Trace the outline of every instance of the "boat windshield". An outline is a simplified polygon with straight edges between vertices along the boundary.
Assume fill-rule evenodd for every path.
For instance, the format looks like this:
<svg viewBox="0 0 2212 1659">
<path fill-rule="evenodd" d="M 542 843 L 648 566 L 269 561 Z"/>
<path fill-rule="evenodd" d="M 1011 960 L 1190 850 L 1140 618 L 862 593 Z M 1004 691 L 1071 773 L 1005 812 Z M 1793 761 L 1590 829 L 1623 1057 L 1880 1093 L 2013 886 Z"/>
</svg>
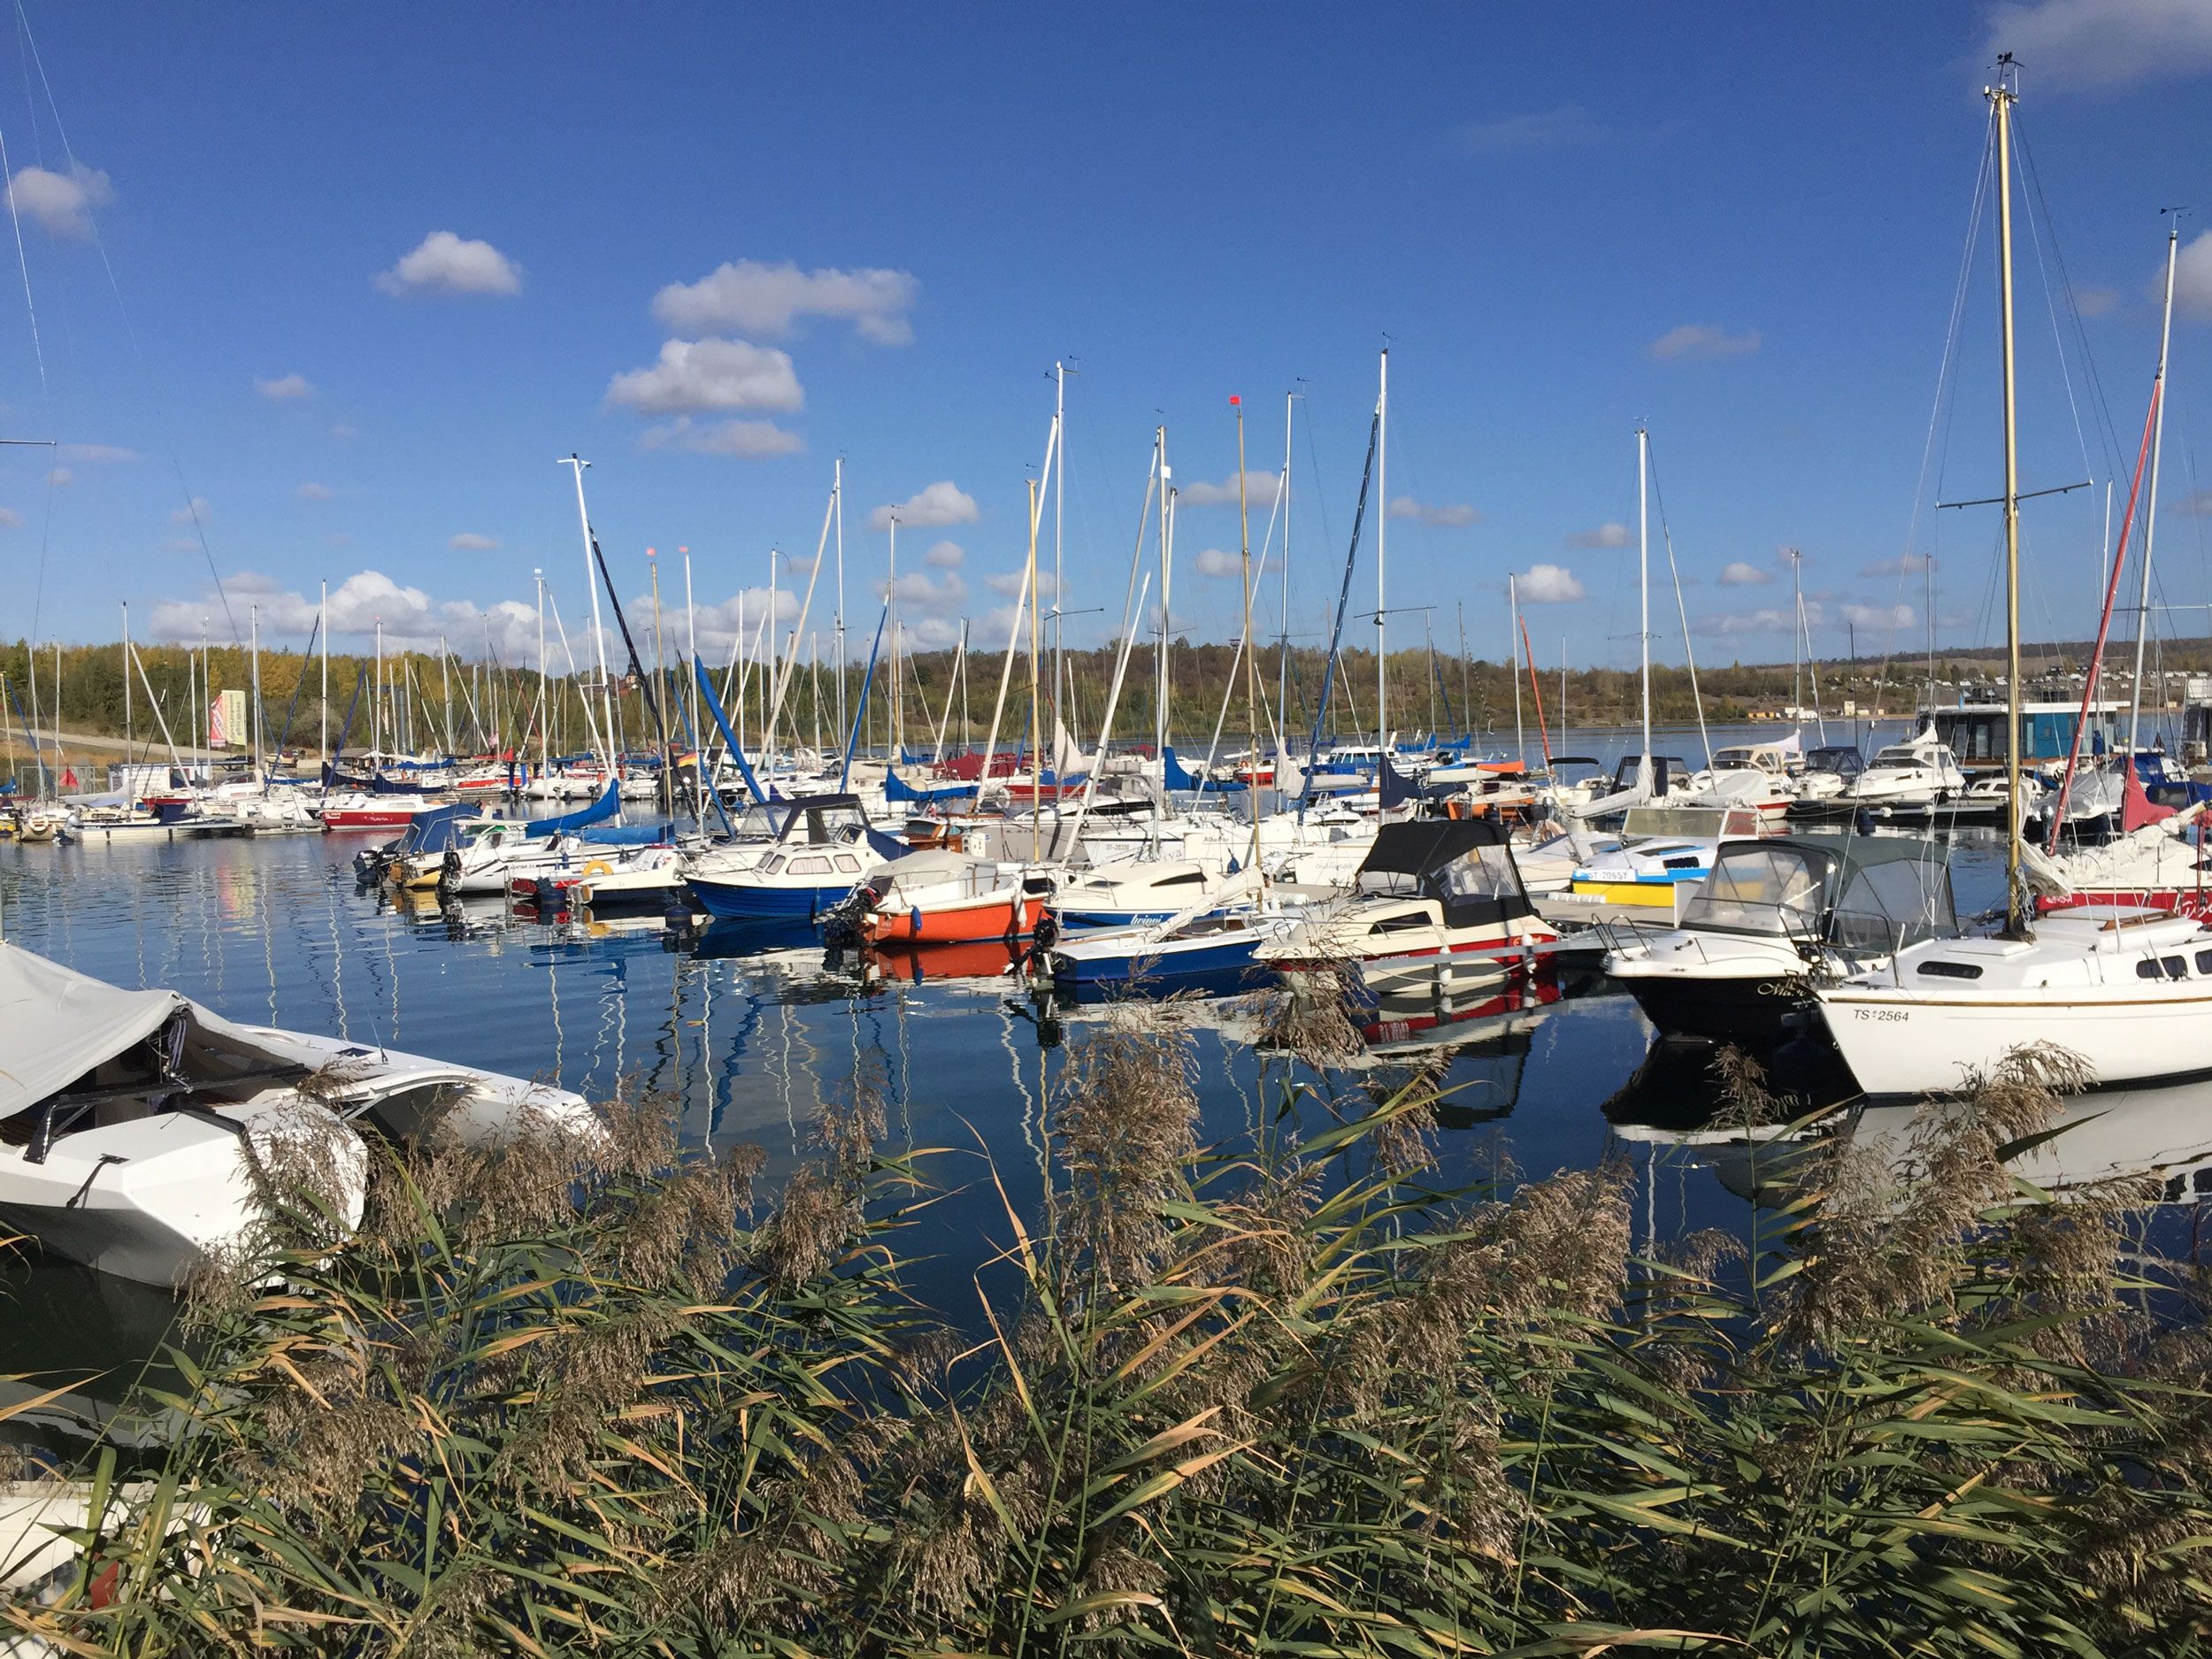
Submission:
<svg viewBox="0 0 2212 1659">
<path fill-rule="evenodd" d="M 1806 938 L 1817 932 L 1824 873 L 1817 860 L 1800 849 L 1775 847 L 1734 847 L 1724 849 L 1682 917 L 1685 928 Z"/>
<path fill-rule="evenodd" d="M 1425 879 L 1438 896 L 1448 902 L 1470 899 L 1502 899 L 1518 896 L 1521 891 L 1509 849 L 1503 846 L 1476 847 L 1428 872 Z"/>
<path fill-rule="evenodd" d="M 1878 751 L 1872 764 L 1877 767 L 1908 768 L 1923 766 L 1932 760 L 1931 752 L 1910 745 L 1896 745 L 1884 748 Z"/>
<path fill-rule="evenodd" d="M 1940 849 L 1931 849 L 1924 856 L 1894 857 L 1854 868 L 1847 877 L 1831 923 L 1831 937 L 1839 944 L 1863 949 L 1896 950 L 1927 939 L 1957 936 L 1959 929 L 1947 862 Z"/>
<path fill-rule="evenodd" d="M 1695 840 L 1717 839 L 1727 831 L 1730 815 L 1723 809 L 1688 807 L 1639 807 L 1628 809 L 1623 819 L 1622 838 L 1630 841 L 1657 837 Z"/>
<path fill-rule="evenodd" d="M 1816 748 L 1808 756 L 1806 766 L 1808 772 L 1829 773 L 1846 778 L 1854 776 L 1863 771 L 1865 764 L 1859 751 L 1854 748 L 1838 746 Z"/>
</svg>

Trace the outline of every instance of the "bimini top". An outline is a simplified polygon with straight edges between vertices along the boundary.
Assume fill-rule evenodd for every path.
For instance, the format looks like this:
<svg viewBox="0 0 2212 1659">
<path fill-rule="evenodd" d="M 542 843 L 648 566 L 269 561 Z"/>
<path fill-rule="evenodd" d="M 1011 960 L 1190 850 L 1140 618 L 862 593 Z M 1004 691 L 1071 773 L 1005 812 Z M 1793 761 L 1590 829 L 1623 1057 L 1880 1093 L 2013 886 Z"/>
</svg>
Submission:
<svg viewBox="0 0 2212 1659">
<path fill-rule="evenodd" d="M 1400 874 L 1415 877 L 1454 861 L 1474 849 L 1505 846 L 1505 833 L 1494 821 L 1474 818 L 1424 818 L 1382 825 L 1378 831 L 1375 842 L 1360 866 L 1359 874 Z"/>
<path fill-rule="evenodd" d="M 1682 917 L 1685 928 L 1826 940 L 1856 949 L 1894 950 L 1928 938 L 1954 936 L 1959 930 L 1947 862 L 1942 849 L 1916 837 L 1775 837 L 1723 842 L 1712 869 Z"/>
</svg>

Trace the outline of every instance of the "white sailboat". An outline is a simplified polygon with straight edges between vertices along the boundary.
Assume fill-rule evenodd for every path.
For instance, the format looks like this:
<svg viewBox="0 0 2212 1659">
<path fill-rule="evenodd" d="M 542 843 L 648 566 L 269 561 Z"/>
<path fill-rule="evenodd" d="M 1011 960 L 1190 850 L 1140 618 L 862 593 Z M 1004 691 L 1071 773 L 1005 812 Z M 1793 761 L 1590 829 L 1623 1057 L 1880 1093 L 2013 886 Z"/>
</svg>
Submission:
<svg viewBox="0 0 2212 1659">
<path fill-rule="evenodd" d="M 1917 1094 L 1955 1087 L 1969 1071 L 1987 1074 L 2011 1050 L 2032 1044 L 2055 1045 L 2078 1057 L 2093 1084 L 2139 1083 L 2212 1071 L 2212 932 L 2194 918 L 2123 905 L 2085 905 L 2036 922 L 2024 879 L 2020 745 L 2007 747 L 2008 896 L 2006 926 L 1993 936 L 1936 940 L 1901 951 L 1885 969 L 1815 990 L 1822 1017 L 1858 1085 L 1870 1095 Z M 2002 345 L 2003 506 L 2007 575 L 2008 732 L 2019 733 L 2022 685 L 2019 613 L 2019 522 L 2011 245 L 2010 64 L 2001 58 L 1998 84 L 1987 91 L 1994 110 Z"/>
</svg>

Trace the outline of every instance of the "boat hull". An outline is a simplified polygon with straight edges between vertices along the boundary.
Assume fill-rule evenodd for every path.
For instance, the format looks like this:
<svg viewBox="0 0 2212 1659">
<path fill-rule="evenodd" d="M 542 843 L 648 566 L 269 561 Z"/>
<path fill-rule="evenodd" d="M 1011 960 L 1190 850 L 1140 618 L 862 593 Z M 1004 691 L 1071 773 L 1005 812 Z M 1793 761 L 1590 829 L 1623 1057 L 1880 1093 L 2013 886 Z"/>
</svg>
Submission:
<svg viewBox="0 0 2212 1659">
<path fill-rule="evenodd" d="M 1663 1035 L 1761 1048 L 1777 1046 L 1795 1037 L 1811 1000 L 1801 978 L 1777 975 L 1726 979 L 1650 976 L 1621 979 L 1650 1023 Z"/>
<path fill-rule="evenodd" d="M 864 927 L 864 937 L 871 945 L 904 947 L 967 944 L 1026 936 L 1033 931 L 1046 904 L 1042 894 L 1018 898 L 1003 895 L 962 902 L 896 911 L 877 910 L 869 914 Z"/>
<path fill-rule="evenodd" d="M 2132 1083 L 2212 1074 L 2212 985 L 2190 985 L 2143 992 L 2123 986 L 2070 991 L 2065 1002 L 1998 992 L 1975 997 L 1851 985 L 1816 994 L 1819 1015 L 1863 1092 L 1881 1097 L 1924 1094 L 1957 1087 L 1969 1071 L 1991 1074 L 2011 1050 L 2036 1044 L 2055 1045 L 2081 1057 L 2094 1085 Z"/>
<path fill-rule="evenodd" d="M 703 909 L 710 915 L 722 919 L 761 921 L 809 921 L 836 905 L 850 889 L 850 883 L 832 887 L 780 887 L 726 883 L 692 877 L 687 884 Z"/>
</svg>

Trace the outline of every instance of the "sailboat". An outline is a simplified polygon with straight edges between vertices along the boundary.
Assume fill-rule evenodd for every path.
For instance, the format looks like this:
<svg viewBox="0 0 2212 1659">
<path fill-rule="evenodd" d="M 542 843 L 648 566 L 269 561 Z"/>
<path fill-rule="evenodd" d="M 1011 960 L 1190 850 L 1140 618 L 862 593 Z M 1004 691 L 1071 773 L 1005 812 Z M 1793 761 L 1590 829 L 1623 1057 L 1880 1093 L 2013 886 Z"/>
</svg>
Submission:
<svg viewBox="0 0 2212 1659">
<path fill-rule="evenodd" d="M 1924 1094 L 1956 1087 L 1968 1071 L 1988 1074 L 2008 1052 L 2031 1045 L 2053 1045 L 2078 1057 L 2092 1084 L 2133 1083 L 2212 1071 L 2212 932 L 2194 918 L 2127 905 L 2092 903 L 2036 920 L 2025 880 L 2020 743 L 2023 676 L 2019 613 L 2019 539 L 2011 217 L 2011 61 L 2007 56 L 1987 96 L 1993 105 L 2002 341 L 2003 495 L 2008 630 L 2007 816 L 2008 834 L 2007 921 L 1996 935 L 1935 940 L 1900 951 L 1886 968 L 1814 991 L 1823 1020 L 1862 1090 L 1875 1096 Z"/>
</svg>

